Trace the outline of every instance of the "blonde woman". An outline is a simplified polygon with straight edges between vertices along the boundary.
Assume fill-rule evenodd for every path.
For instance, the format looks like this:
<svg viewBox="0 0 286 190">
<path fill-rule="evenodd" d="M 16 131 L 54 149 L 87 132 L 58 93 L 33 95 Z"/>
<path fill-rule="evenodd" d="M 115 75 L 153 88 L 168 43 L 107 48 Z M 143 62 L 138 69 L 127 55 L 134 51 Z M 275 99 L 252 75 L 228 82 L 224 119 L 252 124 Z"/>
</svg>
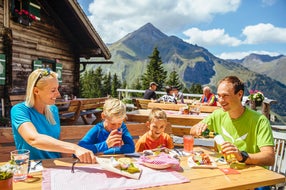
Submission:
<svg viewBox="0 0 286 190">
<path fill-rule="evenodd" d="M 58 90 L 59 85 L 56 73 L 48 69 L 36 69 L 29 75 L 28 79 L 25 102 L 20 103 L 12 107 L 11 112 L 11 119 L 13 132 L 15 143 L 17 149 L 26 149 L 30 150 L 30 159 L 36 160 L 41 159 L 57 158 L 61 157 L 61 153 L 73 153 L 81 162 L 90 163 L 95 163 L 96 160 L 92 152 L 75 144 L 58 140 L 60 135 L 60 123 L 58 111 L 58 108 L 54 105 L 57 97 L 61 95 Z"/>
<path fill-rule="evenodd" d="M 93 153 L 114 154 L 133 153 L 135 149 L 133 140 L 124 122 L 126 115 L 126 107 L 124 103 L 117 99 L 113 98 L 107 100 L 106 99 L 101 116 L 103 120 L 102 122 L 98 123 L 91 129 L 87 133 L 84 137 L 80 140 L 79 145 L 83 147 L 93 151 Z"/>
</svg>

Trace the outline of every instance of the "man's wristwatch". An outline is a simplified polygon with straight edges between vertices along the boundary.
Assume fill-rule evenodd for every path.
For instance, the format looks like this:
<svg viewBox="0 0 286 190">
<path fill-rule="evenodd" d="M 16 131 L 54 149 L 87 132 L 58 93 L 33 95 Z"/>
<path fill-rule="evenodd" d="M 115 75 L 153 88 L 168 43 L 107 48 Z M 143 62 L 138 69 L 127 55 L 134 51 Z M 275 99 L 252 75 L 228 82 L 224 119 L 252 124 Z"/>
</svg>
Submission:
<svg viewBox="0 0 286 190">
<path fill-rule="evenodd" d="M 249 157 L 248 153 L 244 151 L 239 152 L 241 153 L 242 159 L 241 161 L 238 162 L 244 163 Z"/>
</svg>

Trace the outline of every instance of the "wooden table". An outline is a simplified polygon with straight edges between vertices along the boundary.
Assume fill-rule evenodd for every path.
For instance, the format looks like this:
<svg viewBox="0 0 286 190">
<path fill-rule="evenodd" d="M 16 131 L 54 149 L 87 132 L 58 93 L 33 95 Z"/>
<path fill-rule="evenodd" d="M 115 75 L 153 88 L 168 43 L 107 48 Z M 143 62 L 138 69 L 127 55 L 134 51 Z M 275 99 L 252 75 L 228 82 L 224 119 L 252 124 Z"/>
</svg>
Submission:
<svg viewBox="0 0 286 190">
<path fill-rule="evenodd" d="M 179 114 L 179 111 L 175 111 L 167 110 L 165 111 L 167 114 L 167 120 L 173 125 L 192 126 L 198 123 L 199 122 L 209 114 L 205 113 L 202 113 L 198 115 L 196 114 L 191 115 L 189 114 L 187 115 L 183 114 Z M 150 109 L 141 109 L 130 112 L 127 112 L 127 121 L 143 123 L 145 123 L 148 119 L 150 111 Z"/>
<path fill-rule="evenodd" d="M 236 174 L 226 175 L 217 168 L 213 169 L 193 169 L 187 166 L 187 157 L 181 157 L 181 167 L 182 172 L 181 174 L 190 179 L 190 182 L 188 183 L 164 186 L 149 188 L 147 189 L 213 189 L 252 189 L 256 187 L 267 186 L 285 182 L 285 176 L 279 174 L 258 166 L 248 166 L 240 171 L 239 169 L 240 174 Z M 35 173 L 33 174 L 35 181 L 33 182 L 20 182 L 14 183 L 14 190 L 40 190 L 42 182 L 42 173 Z M 61 166 L 71 166 L 72 158 L 60 158 L 62 159 L 51 160 L 43 160 L 43 167 L 51 167 L 53 168 Z M 209 153 L 210 155 L 213 154 L 210 150 L 204 147 L 195 147 L 195 150 L 202 150 Z M 228 167 L 227 165 L 219 165 L 219 168 L 223 168 Z"/>
</svg>

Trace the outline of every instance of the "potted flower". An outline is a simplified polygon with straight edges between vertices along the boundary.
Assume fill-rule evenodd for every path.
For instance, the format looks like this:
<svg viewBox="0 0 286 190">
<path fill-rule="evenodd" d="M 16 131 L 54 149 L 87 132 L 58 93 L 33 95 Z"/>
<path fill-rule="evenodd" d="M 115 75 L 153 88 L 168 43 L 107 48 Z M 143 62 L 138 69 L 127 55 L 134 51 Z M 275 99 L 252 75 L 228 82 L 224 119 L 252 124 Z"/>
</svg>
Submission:
<svg viewBox="0 0 286 190">
<path fill-rule="evenodd" d="M 5 164 L 5 165 L 0 166 L 0 189 L 7 190 L 13 190 L 13 173 L 16 168 L 16 164 L 15 166 L 11 160 L 10 162 Z"/>
<path fill-rule="evenodd" d="M 256 106 L 261 106 L 262 103 L 264 99 L 264 97 L 263 93 L 257 90 L 253 91 L 250 91 L 250 96 L 249 94 L 248 98 L 253 104 L 254 102 Z"/>
</svg>

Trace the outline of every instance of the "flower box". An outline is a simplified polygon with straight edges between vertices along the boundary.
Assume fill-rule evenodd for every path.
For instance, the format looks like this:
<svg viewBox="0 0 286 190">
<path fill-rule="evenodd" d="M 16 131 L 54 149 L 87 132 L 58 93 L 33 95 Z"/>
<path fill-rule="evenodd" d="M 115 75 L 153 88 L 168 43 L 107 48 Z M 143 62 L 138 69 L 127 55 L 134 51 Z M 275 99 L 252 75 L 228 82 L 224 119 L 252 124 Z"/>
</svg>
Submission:
<svg viewBox="0 0 286 190">
<path fill-rule="evenodd" d="M 32 14 L 27 11 L 28 10 L 23 9 L 19 11 L 20 10 L 15 9 L 13 15 L 15 21 L 21 24 L 28 26 L 30 26 L 33 21 L 36 20 L 36 17 Z"/>
</svg>

